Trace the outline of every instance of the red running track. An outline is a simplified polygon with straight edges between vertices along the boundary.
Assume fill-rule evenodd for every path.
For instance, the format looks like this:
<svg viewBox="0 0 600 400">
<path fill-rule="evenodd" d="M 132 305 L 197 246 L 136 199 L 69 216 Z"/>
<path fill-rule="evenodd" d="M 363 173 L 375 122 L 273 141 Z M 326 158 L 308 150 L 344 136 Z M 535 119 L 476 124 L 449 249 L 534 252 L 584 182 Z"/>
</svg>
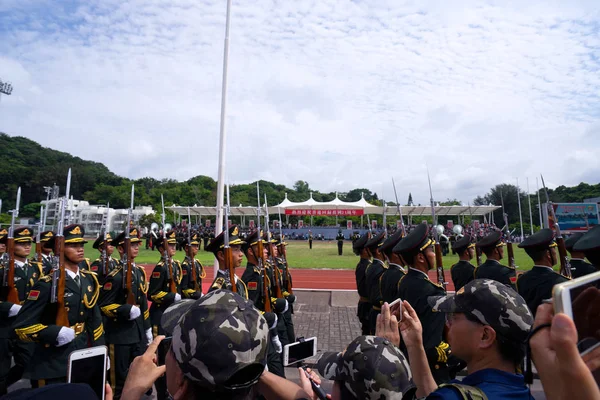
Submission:
<svg viewBox="0 0 600 400">
<path fill-rule="evenodd" d="M 310 289 L 333 290 L 356 290 L 355 274 L 354 270 L 316 269 L 290 269 L 293 279 L 293 287 L 296 289 Z M 206 267 L 207 276 L 203 281 L 203 290 L 205 294 L 213 280 L 213 267 Z M 445 276 L 448 283 L 447 290 L 453 291 L 454 287 L 451 281 L 449 271 L 445 271 Z M 437 282 L 437 276 L 435 271 L 429 271 L 429 277 L 433 282 Z M 151 276 L 153 265 L 145 265 L 147 276 Z M 243 274 L 244 269 L 240 268 L 237 272 L 238 277 Z"/>
</svg>

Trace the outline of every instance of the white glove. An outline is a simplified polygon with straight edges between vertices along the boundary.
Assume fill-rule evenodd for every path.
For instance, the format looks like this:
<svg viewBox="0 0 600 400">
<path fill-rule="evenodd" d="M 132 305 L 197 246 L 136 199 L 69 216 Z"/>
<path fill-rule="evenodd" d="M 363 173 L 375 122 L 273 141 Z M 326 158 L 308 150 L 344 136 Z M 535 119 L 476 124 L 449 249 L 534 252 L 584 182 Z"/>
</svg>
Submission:
<svg viewBox="0 0 600 400">
<path fill-rule="evenodd" d="M 141 311 L 139 307 L 134 305 L 133 304 L 130 310 L 130 315 L 129 320 L 134 320 L 140 316 L 141 315 Z"/>
<path fill-rule="evenodd" d="M 22 306 L 17 304 L 13 304 L 9 310 L 8 317 L 11 317 L 16 316 L 22 307 Z"/>
<path fill-rule="evenodd" d="M 111 358 L 107 356 L 106 359 L 107 363 L 106 364 L 107 368 L 106 366 L 107 371 L 110 370 L 111 366 L 110 359 Z"/>
<path fill-rule="evenodd" d="M 181 295 L 179 293 L 175 293 L 175 302 L 180 301 L 181 299 Z"/>
<path fill-rule="evenodd" d="M 283 313 L 287 312 L 289 308 L 289 304 L 287 300 L 285 302 L 285 307 Z"/>
<path fill-rule="evenodd" d="M 57 338 L 57 347 L 59 347 L 67 344 L 74 340 L 75 336 L 75 332 L 74 329 L 67 327 L 62 327 L 59 332 Z"/>
<path fill-rule="evenodd" d="M 275 330 L 273 331 L 277 332 L 277 314 L 273 313 L 273 314 L 275 317 L 275 321 L 273 321 L 273 325 L 272 325 L 268 328 L 271 330 Z"/>
<path fill-rule="evenodd" d="M 274 346 L 278 354 L 282 353 L 282 345 L 279 339 L 278 335 L 273 335 L 271 339 L 271 342 Z"/>
<path fill-rule="evenodd" d="M 149 345 L 153 340 L 152 330 L 151 329 L 147 329 L 145 332 L 147 341 L 147 345 Z"/>
</svg>

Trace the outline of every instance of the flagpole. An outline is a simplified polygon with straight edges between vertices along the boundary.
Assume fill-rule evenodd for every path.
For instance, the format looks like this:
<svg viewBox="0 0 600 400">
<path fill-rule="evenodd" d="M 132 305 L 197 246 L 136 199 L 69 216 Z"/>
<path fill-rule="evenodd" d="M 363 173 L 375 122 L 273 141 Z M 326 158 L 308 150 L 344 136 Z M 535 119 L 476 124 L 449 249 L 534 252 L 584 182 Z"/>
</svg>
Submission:
<svg viewBox="0 0 600 400">
<path fill-rule="evenodd" d="M 517 195 L 519 211 L 520 224 L 521 238 L 521 243 L 524 239 L 523 227 L 522 222 L 522 214 L 520 198 L 520 191 L 519 187 L 518 178 L 516 179 L 517 183 Z"/>
<path fill-rule="evenodd" d="M 529 207 L 530 225 L 530 229 L 532 236 L 534 232 L 533 229 L 533 222 L 532 217 L 531 202 L 529 186 L 528 179 L 527 177 L 527 187 L 528 201 Z"/>
<path fill-rule="evenodd" d="M 223 216 L 224 194 L 225 159 L 226 149 L 226 116 L 227 94 L 228 61 L 229 53 L 229 42 L 230 16 L 231 0 L 227 0 L 226 23 L 226 27 L 224 43 L 224 54 L 223 65 L 222 88 L 221 110 L 220 127 L 218 175 L 217 196 L 217 212 L 215 224 L 215 237 L 219 235 L 223 230 Z M 218 262 L 215 257 L 214 266 L 214 277 L 216 277 L 218 268 Z"/>
</svg>

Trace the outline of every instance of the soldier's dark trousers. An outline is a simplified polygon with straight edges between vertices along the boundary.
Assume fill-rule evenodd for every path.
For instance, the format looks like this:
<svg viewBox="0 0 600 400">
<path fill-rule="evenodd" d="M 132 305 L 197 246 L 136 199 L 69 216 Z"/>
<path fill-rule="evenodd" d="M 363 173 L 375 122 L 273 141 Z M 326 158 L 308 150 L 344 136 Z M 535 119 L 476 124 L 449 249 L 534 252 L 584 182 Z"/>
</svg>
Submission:
<svg viewBox="0 0 600 400">
<path fill-rule="evenodd" d="M 285 373 L 282 360 L 282 355 L 276 352 L 275 348 L 271 345 L 270 340 L 270 334 L 269 337 L 269 346 L 267 360 L 267 365 L 269 372 L 279 376 L 285 378 Z"/>
<path fill-rule="evenodd" d="M 119 399 L 128 373 L 129 367 L 135 357 L 143 354 L 141 343 L 137 343 L 133 344 L 122 345 L 116 344 L 108 344 L 108 349 L 111 367 L 108 373 L 108 379 L 114 394 L 114 399 Z"/>
<path fill-rule="evenodd" d="M 312 240 L 309 240 L 309 249 L 312 249 Z"/>
<path fill-rule="evenodd" d="M 369 332 L 370 336 L 375 334 L 377 318 L 381 311 L 374 308 L 371 308 L 369 315 L 368 321 L 369 327 Z"/>
<path fill-rule="evenodd" d="M 339 241 L 338 242 L 337 244 L 338 248 L 338 255 L 342 256 L 343 246 L 343 242 Z"/>
<path fill-rule="evenodd" d="M 284 314 L 283 312 L 283 317 L 285 324 L 287 332 L 288 339 L 290 343 L 292 343 L 296 341 L 294 324 L 293 322 L 292 315 L 292 305 L 288 305 L 288 309 Z"/>
<path fill-rule="evenodd" d="M 370 335 L 369 320 L 369 315 L 371 307 L 370 303 L 363 301 L 359 301 L 357 308 L 357 315 L 361 324 L 361 331 L 362 335 Z"/>
<path fill-rule="evenodd" d="M 0 395 L 6 394 L 8 387 L 20 380 L 22 378 L 25 368 L 28 364 L 34 349 L 35 343 L 26 343 L 18 340 L 2 338 L 0 341 Z M 14 356 L 14 365 L 11 364 Z"/>
</svg>

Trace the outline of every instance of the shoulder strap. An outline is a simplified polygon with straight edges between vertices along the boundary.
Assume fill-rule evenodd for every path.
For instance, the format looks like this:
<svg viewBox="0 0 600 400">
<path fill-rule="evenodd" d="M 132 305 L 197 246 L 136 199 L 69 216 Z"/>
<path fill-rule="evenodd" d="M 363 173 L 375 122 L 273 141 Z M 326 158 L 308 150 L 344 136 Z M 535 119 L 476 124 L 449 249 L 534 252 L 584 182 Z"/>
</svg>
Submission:
<svg viewBox="0 0 600 400">
<path fill-rule="evenodd" d="M 467 385 L 458 383 L 450 383 L 446 384 L 442 384 L 439 386 L 440 388 L 445 387 L 454 389 L 454 391 L 459 393 L 464 400 L 486 400 L 488 399 L 484 392 L 479 388 L 472 386 Z"/>
</svg>

